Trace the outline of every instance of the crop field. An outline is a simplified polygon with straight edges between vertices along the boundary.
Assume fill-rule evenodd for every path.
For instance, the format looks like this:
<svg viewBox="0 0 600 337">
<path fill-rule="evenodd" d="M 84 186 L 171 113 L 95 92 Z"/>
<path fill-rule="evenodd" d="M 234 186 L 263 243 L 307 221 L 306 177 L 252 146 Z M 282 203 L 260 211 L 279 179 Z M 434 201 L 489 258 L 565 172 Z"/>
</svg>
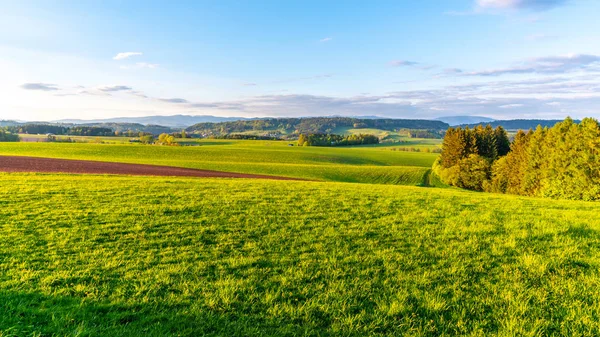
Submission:
<svg viewBox="0 0 600 337">
<path fill-rule="evenodd" d="M 11 155 L 104 161 L 172 166 L 232 172 L 273 175 L 327 181 L 414 185 L 421 185 L 433 162 L 437 158 L 437 154 L 431 153 L 392 151 L 388 148 L 380 147 L 325 148 L 319 147 L 290 147 L 288 142 L 275 141 L 202 140 L 197 142 L 198 146 L 187 146 L 173 147 L 132 144 L 32 143 L 0 143 L 0 155 Z"/>
<path fill-rule="evenodd" d="M 597 290 L 600 285 L 600 219 L 596 203 L 546 200 L 445 189 L 322 182 L 292 182 L 249 180 L 26 174 L 0 174 L 0 233 L 0 336 L 163 336 L 168 335 L 205 336 L 338 336 L 378 335 L 383 336 L 597 336 L 600 332 L 600 305 Z"/>
</svg>

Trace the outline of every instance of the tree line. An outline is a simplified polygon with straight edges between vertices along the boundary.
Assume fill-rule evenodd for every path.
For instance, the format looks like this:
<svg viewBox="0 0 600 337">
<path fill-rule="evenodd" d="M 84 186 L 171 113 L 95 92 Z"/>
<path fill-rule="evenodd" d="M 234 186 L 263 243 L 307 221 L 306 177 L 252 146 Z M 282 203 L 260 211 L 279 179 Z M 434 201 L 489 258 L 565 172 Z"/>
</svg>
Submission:
<svg viewBox="0 0 600 337">
<path fill-rule="evenodd" d="M 535 129 L 539 124 L 543 127 L 552 127 L 558 123 L 563 121 L 561 120 L 551 120 L 529 119 L 516 119 L 512 120 L 498 120 L 489 122 L 484 124 L 488 124 L 494 127 L 501 126 L 508 130 L 522 130 Z M 476 124 L 459 125 L 462 127 L 469 127 L 473 128 L 483 124 L 477 122 Z M 574 121 L 578 123 L 581 121 Z"/>
<path fill-rule="evenodd" d="M 569 118 L 551 127 L 538 126 L 535 130 L 519 131 L 510 144 L 505 131 L 499 128 L 493 129 L 489 126 L 472 129 L 450 128 L 447 132 L 443 142 L 442 153 L 434 165 L 434 170 L 446 184 L 474 190 L 532 196 L 579 200 L 600 200 L 600 125 L 597 120 L 590 118 L 583 119 L 579 124 Z"/>
<path fill-rule="evenodd" d="M 271 136 L 262 135 L 242 134 L 224 134 L 226 135 L 214 136 L 208 138 L 217 139 L 222 139 L 241 140 L 278 140 L 279 138 Z"/>
<path fill-rule="evenodd" d="M 300 134 L 298 140 L 298 146 L 349 146 L 354 145 L 379 144 L 379 138 L 373 135 L 367 134 L 357 134 L 345 136 L 333 134 Z"/>
<path fill-rule="evenodd" d="M 22 125 L 10 126 L 6 129 L 13 133 L 30 134 L 46 134 L 65 135 L 88 136 L 114 136 L 115 134 L 113 130 L 109 128 L 101 127 L 78 126 L 68 127 L 60 125 L 44 124 L 24 124 Z"/>
</svg>

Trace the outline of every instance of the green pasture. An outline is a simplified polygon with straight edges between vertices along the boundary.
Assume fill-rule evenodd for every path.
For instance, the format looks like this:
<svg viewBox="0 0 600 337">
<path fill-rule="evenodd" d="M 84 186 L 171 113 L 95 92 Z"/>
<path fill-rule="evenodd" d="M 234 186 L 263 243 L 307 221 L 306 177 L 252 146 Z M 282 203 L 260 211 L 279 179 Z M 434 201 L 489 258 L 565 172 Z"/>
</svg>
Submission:
<svg viewBox="0 0 600 337">
<path fill-rule="evenodd" d="M 600 219 L 598 203 L 559 201 L 431 188 L 340 183 L 144 177 L 25 174 L 0 174 L 0 336 L 457 336 L 600 336 Z"/>
<path fill-rule="evenodd" d="M 173 166 L 234 172 L 275 175 L 327 181 L 419 185 L 438 154 L 384 150 L 379 147 L 326 148 L 322 147 L 306 147 L 288 146 L 289 142 L 273 141 L 207 140 L 197 142 L 198 146 L 178 146 L 174 147 L 134 144 L 40 143 L 0 143 L 0 155 L 11 155 L 133 163 Z"/>
</svg>

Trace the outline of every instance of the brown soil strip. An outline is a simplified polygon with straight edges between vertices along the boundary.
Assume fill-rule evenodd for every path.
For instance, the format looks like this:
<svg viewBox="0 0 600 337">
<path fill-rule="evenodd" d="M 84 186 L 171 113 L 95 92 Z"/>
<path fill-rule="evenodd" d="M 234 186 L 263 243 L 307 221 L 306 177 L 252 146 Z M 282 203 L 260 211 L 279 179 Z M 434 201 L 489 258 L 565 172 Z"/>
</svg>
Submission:
<svg viewBox="0 0 600 337">
<path fill-rule="evenodd" d="M 295 178 L 249 174 L 182 168 L 166 166 L 160 166 L 137 164 L 133 164 L 79 160 L 72 160 L 49 158 L 32 157 L 14 156 L 0 156 L 0 172 L 31 172 L 54 173 L 97 174 L 135 175 L 152 176 L 172 176 L 193 177 L 216 178 L 240 178 L 263 179 L 288 180 L 304 180 Z"/>
</svg>

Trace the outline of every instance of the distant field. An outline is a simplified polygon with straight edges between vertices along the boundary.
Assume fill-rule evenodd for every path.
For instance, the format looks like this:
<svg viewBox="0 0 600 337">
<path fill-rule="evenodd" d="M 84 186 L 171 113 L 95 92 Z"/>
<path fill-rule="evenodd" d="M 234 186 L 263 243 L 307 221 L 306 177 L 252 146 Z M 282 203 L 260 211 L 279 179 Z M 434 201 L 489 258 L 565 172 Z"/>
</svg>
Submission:
<svg viewBox="0 0 600 337">
<path fill-rule="evenodd" d="M 198 336 L 363 336 L 596 336 L 600 335 L 600 308 L 597 290 L 600 283 L 600 219 L 596 203 L 545 200 L 444 189 L 358 184 L 140 177 L 0 174 L 0 232 L 0 336 L 156 336 L 175 335 Z"/>
<path fill-rule="evenodd" d="M 278 175 L 315 180 L 414 185 L 420 185 L 437 155 L 432 153 L 427 153 L 392 151 L 388 148 L 378 147 L 325 148 L 317 147 L 290 147 L 288 142 L 278 141 L 201 140 L 196 143 L 201 146 L 185 146 L 175 147 L 122 144 L 41 143 L 0 143 L 0 155 L 13 155 L 135 163 L 161 165 L 244 173 Z"/>
<path fill-rule="evenodd" d="M 129 143 L 129 140 L 133 137 L 107 137 L 85 136 L 77 136 L 59 135 L 55 135 L 56 139 L 61 140 L 71 139 L 73 141 L 84 142 L 88 142 L 92 143 L 94 142 L 113 143 L 117 144 L 122 143 Z M 27 134 L 19 134 L 19 137 L 24 140 L 30 142 L 44 142 L 48 138 L 47 135 Z"/>
</svg>

